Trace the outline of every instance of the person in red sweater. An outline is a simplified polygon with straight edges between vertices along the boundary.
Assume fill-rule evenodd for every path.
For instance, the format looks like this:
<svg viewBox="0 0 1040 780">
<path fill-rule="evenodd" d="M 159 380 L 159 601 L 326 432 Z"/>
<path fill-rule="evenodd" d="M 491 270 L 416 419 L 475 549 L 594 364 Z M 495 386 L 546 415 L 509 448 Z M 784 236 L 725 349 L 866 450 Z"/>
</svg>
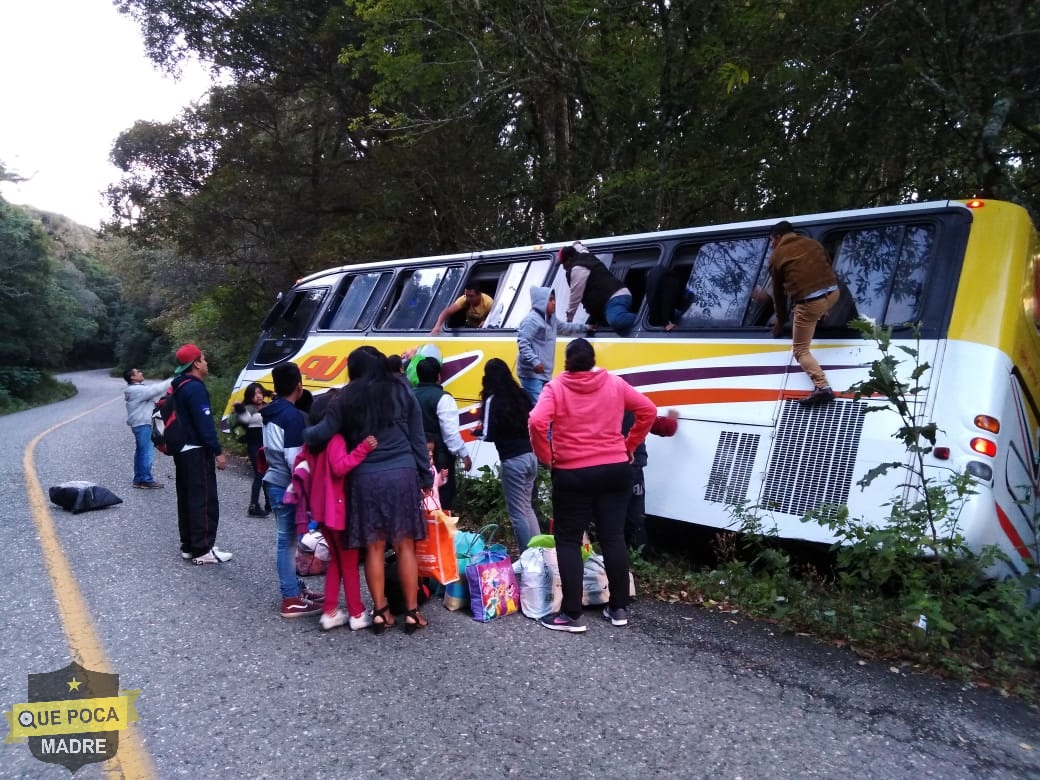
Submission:
<svg viewBox="0 0 1040 780">
<path fill-rule="evenodd" d="M 632 462 L 634 450 L 642 443 L 657 415 L 654 404 L 622 379 L 596 367 L 593 346 L 581 337 L 566 345 L 564 373 L 547 383 L 529 419 L 529 433 L 537 460 L 551 468 L 554 532 L 563 596 L 560 612 L 541 618 L 542 625 L 552 630 L 579 633 L 588 630 L 582 614 L 583 569 L 581 553 L 582 538 L 590 523 L 595 522 L 610 588 L 610 600 L 602 615 L 615 626 L 627 626 L 629 598 L 628 553 L 624 537 L 626 510 L 632 487 Z M 626 411 L 632 412 L 635 419 L 626 436 L 621 434 L 621 420 Z"/>
</svg>

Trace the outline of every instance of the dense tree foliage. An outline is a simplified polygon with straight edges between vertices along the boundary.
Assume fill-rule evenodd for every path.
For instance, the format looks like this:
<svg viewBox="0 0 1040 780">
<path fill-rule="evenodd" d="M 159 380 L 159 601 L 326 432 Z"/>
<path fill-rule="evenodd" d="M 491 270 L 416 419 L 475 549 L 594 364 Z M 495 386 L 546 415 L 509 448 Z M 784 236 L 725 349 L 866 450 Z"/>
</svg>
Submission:
<svg viewBox="0 0 1040 780">
<path fill-rule="evenodd" d="M 1040 5 L 1019 0 L 909 0 L 900 3 L 846 0 L 592 2 L 571 0 L 117 0 L 116 5 L 141 25 L 152 60 L 172 72 L 186 55 L 212 63 L 218 82 L 207 97 L 167 124 L 141 122 L 120 135 L 111 158 L 125 173 L 109 190 L 114 232 L 128 241 L 117 253 L 125 289 L 138 291 L 121 316 L 159 328 L 173 341 L 185 336 L 215 344 L 238 362 L 273 295 L 304 273 L 342 263 L 929 199 L 980 195 L 1014 200 L 1040 216 L 1036 160 L 1040 145 Z M 144 349 L 119 326 L 120 350 Z"/>
<path fill-rule="evenodd" d="M 36 396 L 42 386 L 50 387 L 45 372 L 56 369 L 112 365 L 118 322 L 123 308 L 121 289 L 116 276 L 100 261 L 93 233 L 63 217 L 12 205 L 0 198 L 0 330 L 5 335 L 0 344 L 0 411 L 19 407 L 22 401 Z"/>
</svg>

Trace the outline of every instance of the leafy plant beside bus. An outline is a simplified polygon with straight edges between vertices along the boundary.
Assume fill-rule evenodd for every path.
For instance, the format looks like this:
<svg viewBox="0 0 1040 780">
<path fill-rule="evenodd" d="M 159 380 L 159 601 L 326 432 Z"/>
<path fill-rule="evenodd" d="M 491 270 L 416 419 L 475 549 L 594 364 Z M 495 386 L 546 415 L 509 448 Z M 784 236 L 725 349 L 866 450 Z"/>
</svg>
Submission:
<svg viewBox="0 0 1040 780">
<path fill-rule="evenodd" d="M 1040 697 L 1040 650 L 1035 639 L 1040 635 L 1040 570 L 1032 563 L 1025 575 L 996 581 L 989 576 L 1005 554 L 995 546 L 972 550 L 957 526 L 960 511 L 975 489 L 972 475 L 953 473 L 941 478 L 932 476 L 925 462 L 936 443 L 937 425 L 924 419 L 913 397 L 926 391 L 919 383 L 929 370 L 914 348 L 898 345 L 909 361 L 909 373 L 894 353 L 890 330 L 862 319 L 853 326 L 878 346 L 881 356 L 869 365 L 868 378 L 850 387 L 852 395 L 882 401 L 863 412 L 897 413 L 902 423 L 895 435 L 904 445 L 908 458 L 879 465 L 859 481 L 862 488 L 893 468 L 907 472 L 903 492 L 888 503 L 887 515 L 881 523 L 850 516 L 847 507 L 826 507 L 806 515 L 803 521 L 823 523 L 835 533 L 833 573 L 823 574 L 812 568 L 798 572 L 789 555 L 769 536 L 755 507 L 739 506 L 733 513 L 742 534 L 739 542 L 719 540 L 720 565 L 701 580 L 705 599 L 736 604 L 751 614 L 772 618 L 796 630 L 807 630 L 824 637 L 848 642 L 863 653 L 877 657 L 903 659 L 962 678 L 989 681 L 1033 699 Z"/>
</svg>

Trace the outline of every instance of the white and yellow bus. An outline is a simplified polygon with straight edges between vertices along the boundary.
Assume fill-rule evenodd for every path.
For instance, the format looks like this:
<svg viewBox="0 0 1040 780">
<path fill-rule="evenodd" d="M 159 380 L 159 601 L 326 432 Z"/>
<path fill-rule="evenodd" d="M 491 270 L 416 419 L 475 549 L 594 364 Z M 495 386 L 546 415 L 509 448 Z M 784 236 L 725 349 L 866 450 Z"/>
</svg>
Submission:
<svg viewBox="0 0 1040 780">
<path fill-rule="evenodd" d="M 636 326 L 626 338 L 601 329 L 593 338 L 598 364 L 618 374 L 661 407 L 680 411 L 678 435 L 647 440 L 646 507 L 650 515 L 720 528 L 733 527 L 733 508 L 742 504 L 760 507 L 780 538 L 833 542 L 829 529 L 801 518 L 818 508 L 847 505 L 852 516 L 881 522 L 883 506 L 907 488 L 905 471 L 895 470 L 863 489 L 856 483 L 879 464 L 908 458 L 894 434 L 900 423 L 894 412 L 863 414 L 869 402 L 841 392 L 835 402 L 807 409 L 796 403 L 812 386 L 792 356 L 789 338 L 775 339 L 751 293 L 767 282 L 769 220 L 582 240 L 630 289 L 639 312 Z M 1011 561 L 1000 573 L 1021 573 L 1038 560 L 1038 494 L 1040 490 L 1040 307 L 1037 233 L 1024 209 L 1008 203 L 976 200 L 937 202 L 789 217 L 796 230 L 820 240 L 829 251 L 861 314 L 893 329 L 893 342 L 920 351 L 920 361 L 931 366 L 914 401 L 923 419 L 936 422 L 940 437 L 926 467 L 936 476 L 968 472 L 977 487 L 959 517 L 960 527 L 972 548 L 997 544 Z M 436 344 L 444 358 L 444 385 L 457 399 L 464 433 L 473 427 L 483 365 L 492 356 L 515 364 L 517 327 L 529 308 L 529 286 L 553 287 L 560 312 L 567 311 L 568 287 L 557 258 L 559 243 L 509 249 L 343 266 L 311 275 L 280 295 L 238 380 L 233 398 L 252 380 L 271 386 L 271 367 L 291 359 L 301 367 L 306 387 L 316 394 L 346 381 L 346 355 L 366 343 L 390 355 L 427 343 Z M 865 378 L 878 348 L 841 323 L 818 328 L 812 349 L 837 392 Z M 494 308 L 480 329 L 451 321 L 440 335 L 428 335 L 439 315 L 466 287 L 477 287 L 494 298 Z M 685 281 L 685 294 L 673 330 L 657 319 L 658 303 L 647 299 L 647 275 L 654 268 L 667 269 Z M 473 442 L 477 464 L 494 462 L 494 447 Z M 557 366 L 560 370 L 565 340 L 559 340 Z"/>
</svg>

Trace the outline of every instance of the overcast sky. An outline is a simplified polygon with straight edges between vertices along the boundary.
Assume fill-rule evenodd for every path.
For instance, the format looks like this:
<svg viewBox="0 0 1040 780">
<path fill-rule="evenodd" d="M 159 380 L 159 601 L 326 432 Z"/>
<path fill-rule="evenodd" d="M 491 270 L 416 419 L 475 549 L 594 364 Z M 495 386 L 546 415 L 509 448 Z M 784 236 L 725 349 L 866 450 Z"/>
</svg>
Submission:
<svg viewBox="0 0 1040 780">
<path fill-rule="evenodd" d="M 146 58 L 139 29 L 130 19 L 117 13 L 110 0 L 0 0 L 0 161 L 10 170 L 30 180 L 21 184 L 0 184 L 0 194 L 8 201 L 62 214 L 92 228 L 109 216 L 101 201 L 101 191 L 119 179 L 119 171 L 107 162 L 115 137 L 139 119 L 166 121 L 203 95 L 209 82 L 204 70 L 196 65 L 178 82 L 158 72 Z"/>
</svg>

